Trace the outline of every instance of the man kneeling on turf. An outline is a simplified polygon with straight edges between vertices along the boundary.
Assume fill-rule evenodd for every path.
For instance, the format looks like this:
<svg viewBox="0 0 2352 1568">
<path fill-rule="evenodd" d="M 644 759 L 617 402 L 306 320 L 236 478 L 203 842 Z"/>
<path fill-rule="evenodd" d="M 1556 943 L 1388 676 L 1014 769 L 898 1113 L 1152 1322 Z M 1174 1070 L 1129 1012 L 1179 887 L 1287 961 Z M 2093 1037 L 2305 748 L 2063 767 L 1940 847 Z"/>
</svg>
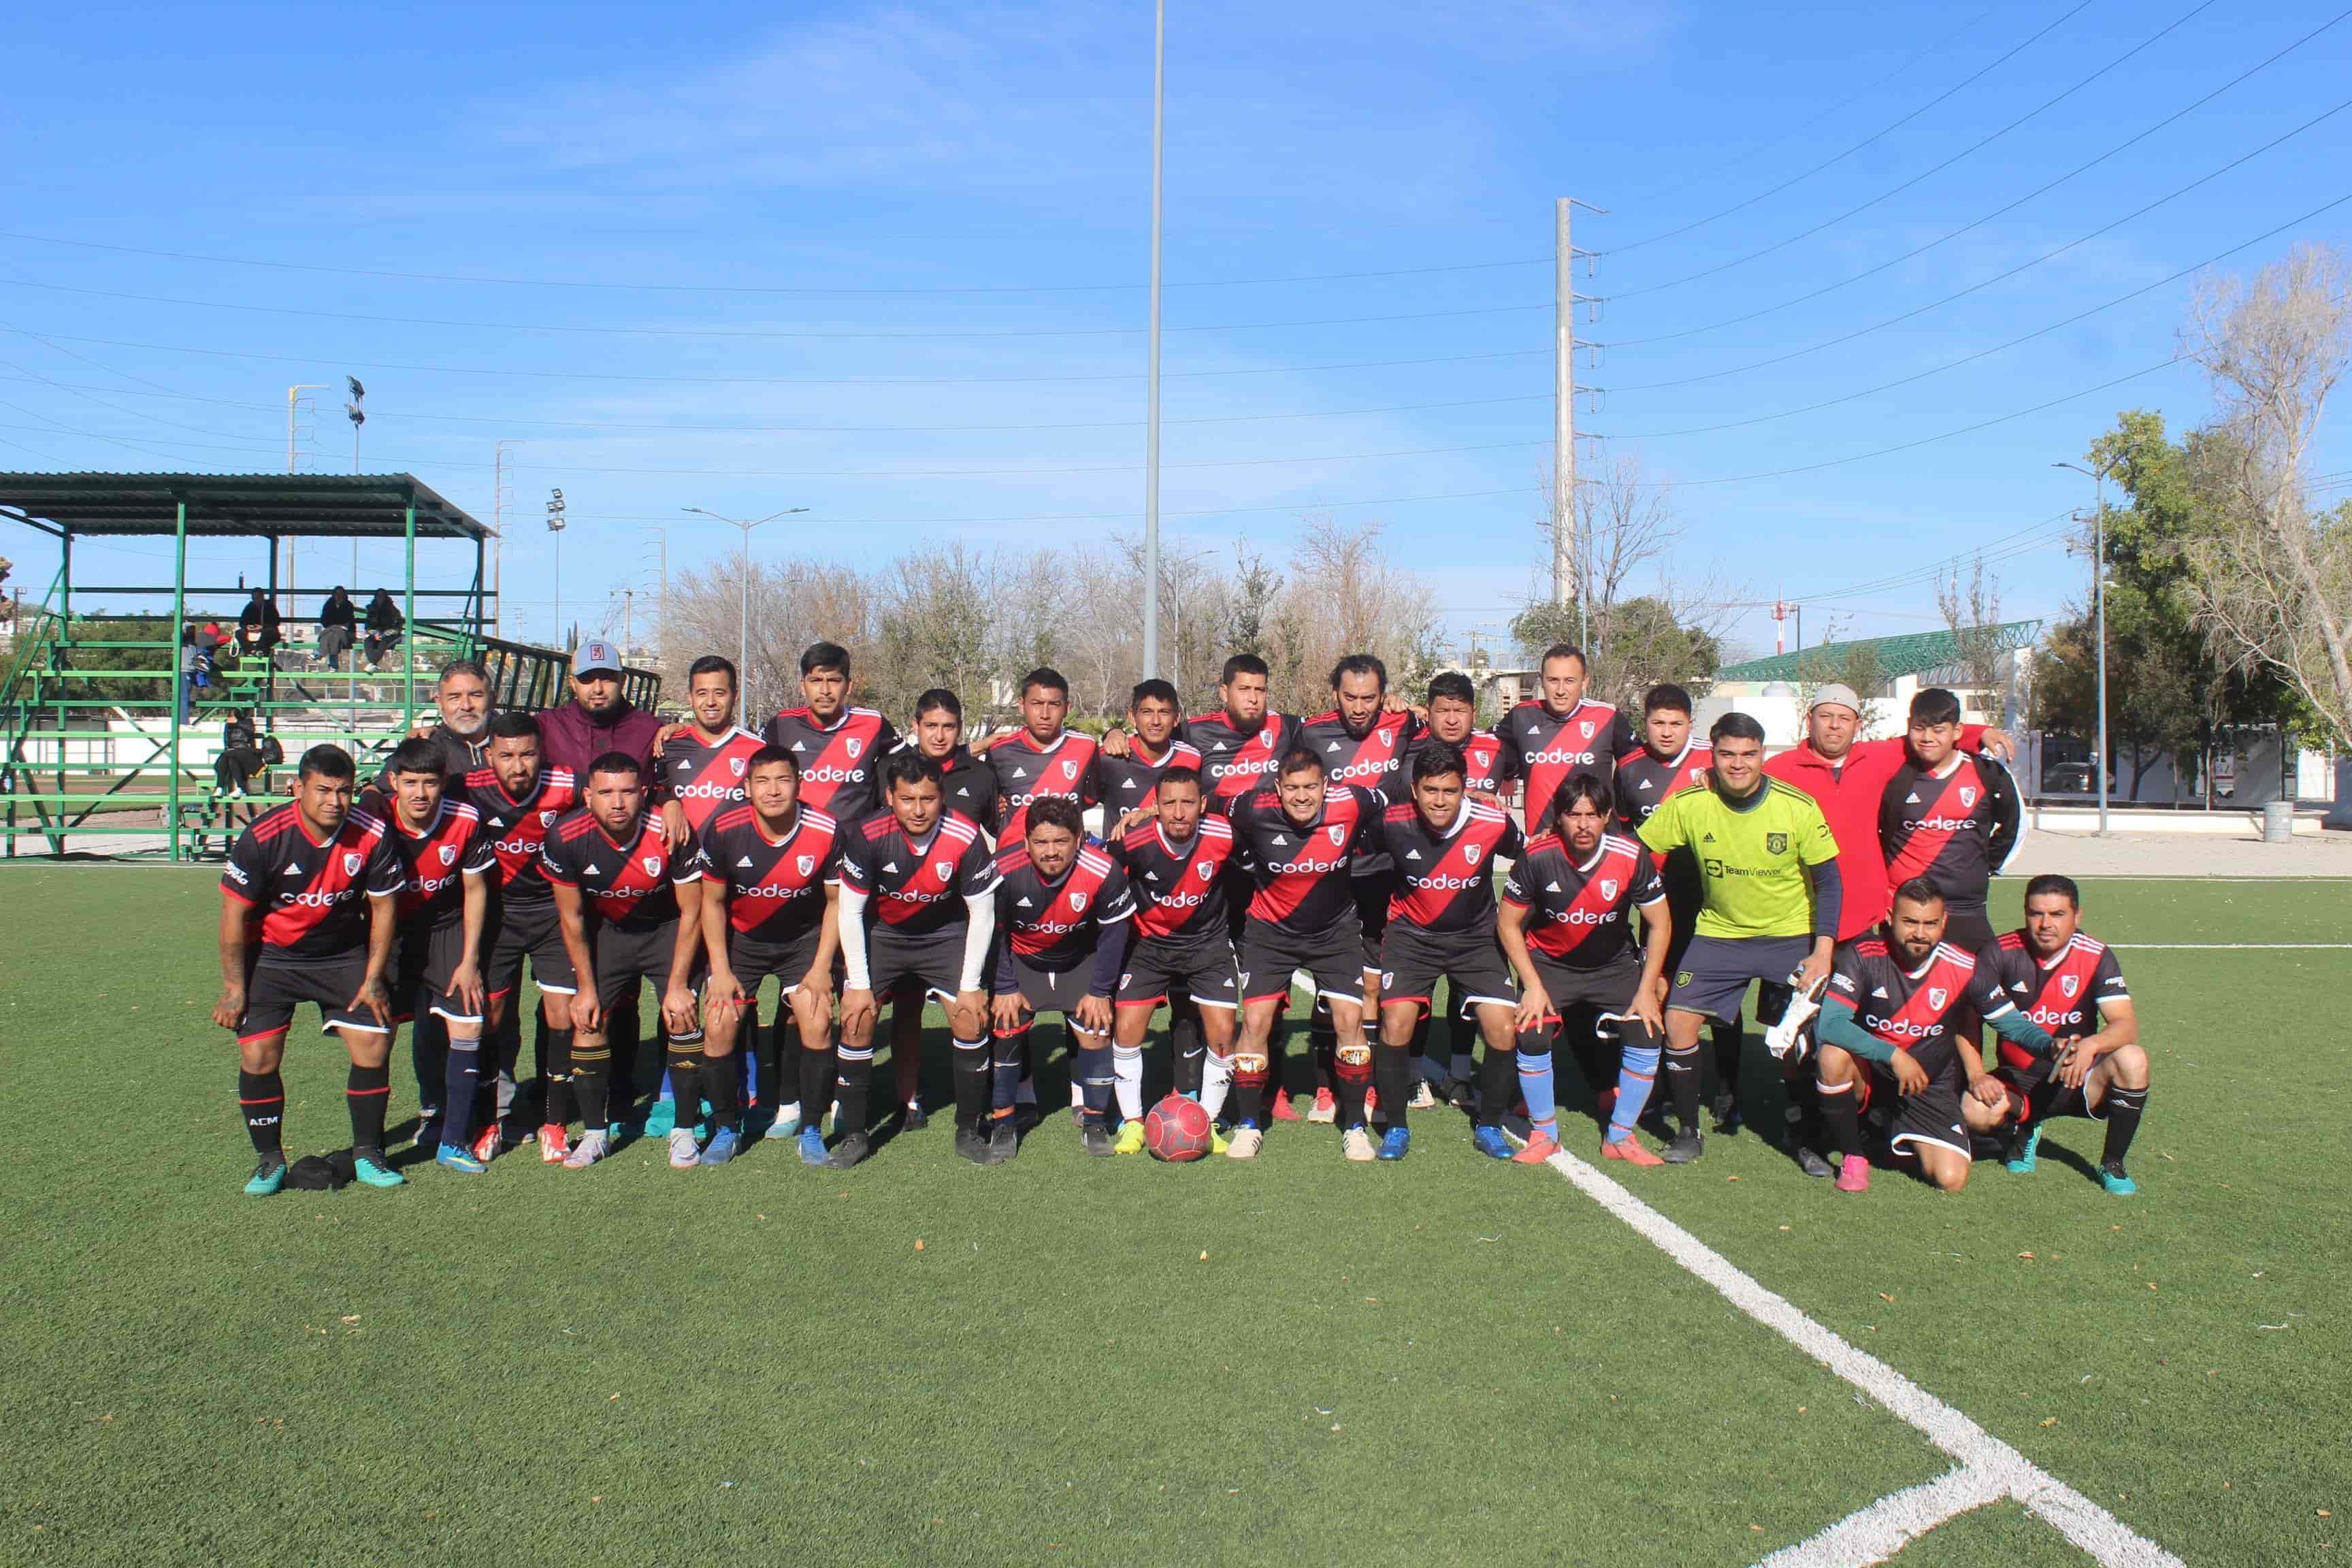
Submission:
<svg viewBox="0 0 2352 1568">
<path fill-rule="evenodd" d="M 1943 941 L 1947 908 L 1943 895 L 1924 878 L 1912 878 L 1896 889 L 1884 937 L 1862 937 L 1837 949 L 1817 1024 L 1819 1094 L 1828 1142 L 1844 1158 L 1835 1185 L 1846 1193 L 1867 1190 L 1870 1164 L 1863 1152 L 1858 1117 L 1874 1098 L 1895 1094 L 1890 1150 L 1918 1158 L 1923 1174 L 1946 1192 L 1964 1186 L 1972 1155 L 1963 1110 L 1963 1098 L 1997 1107 L 2005 1094 L 1970 1043 L 1956 1037 L 1953 1025 L 1973 1014 L 2035 1059 L 2054 1058 L 2060 1044 L 2011 1003 L 1991 967 Z"/>
<path fill-rule="evenodd" d="M 1090 1156 L 1142 1152 L 1140 1048 L 1115 1063 L 1110 998 L 1118 983 L 1137 907 L 1125 874 L 1107 854 L 1084 846 L 1083 808 L 1070 796 L 1039 795 L 1026 808 L 1024 837 L 997 857 L 997 939 L 992 1009 L 996 1066 L 992 1110 L 998 1121 L 1012 1116 L 1032 1022 L 1038 1013 L 1060 1013 L 1072 1037 L 1073 1075 L 1082 1089 L 1082 1146 Z M 1115 1080 L 1125 1124 L 1116 1143 L 1109 1124 Z"/>
<path fill-rule="evenodd" d="M 2106 1123 L 2099 1181 L 2110 1194 L 2129 1195 L 2137 1190 L 2123 1163 L 2146 1107 L 2149 1083 L 2149 1059 L 2138 1043 L 2135 1013 L 2113 949 L 2080 932 L 2080 889 L 2067 877 L 2043 874 L 2026 887 L 2024 928 L 2000 937 L 1980 957 L 2018 1007 L 2033 1022 L 2067 1043 L 2054 1067 L 2003 1041 L 1995 1077 L 2005 1093 L 1999 1107 L 1972 1100 L 1968 1108 L 1970 1130 L 1989 1132 L 2015 1124 L 2006 1169 L 2019 1175 L 2033 1171 L 2043 1121 L 2051 1116 L 2088 1117 Z"/>
</svg>

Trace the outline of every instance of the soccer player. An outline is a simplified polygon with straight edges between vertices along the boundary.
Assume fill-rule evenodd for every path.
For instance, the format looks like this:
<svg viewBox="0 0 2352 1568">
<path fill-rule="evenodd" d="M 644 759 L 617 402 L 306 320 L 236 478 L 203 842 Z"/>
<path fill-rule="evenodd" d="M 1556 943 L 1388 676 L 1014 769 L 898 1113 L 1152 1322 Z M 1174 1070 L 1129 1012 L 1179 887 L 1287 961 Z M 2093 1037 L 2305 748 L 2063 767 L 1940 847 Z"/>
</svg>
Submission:
<svg viewBox="0 0 2352 1568">
<path fill-rule="evenodd" d="M 962 741 L 963 710 L 954 692 L 936 688 L 925 691 L 917 700 L 912 746 L 937 763 L 941 770 L 942 810 L 966 817 L 982 827 L 992 848 L 997 814 L 998 788 L 993 769 L 971 753 Z M 919 1131 L 929 1123 L 920 1098 L 921 1037 L 925 998 L 919 991 L 902 991 L 892 999 L 892 1046 L 894 1082 L 902 1131 Z"/>
<path fill-rule="evenodd" d="M 698 834 L 703 884 L 701 922 L 709 965 L 705 992 L 705 1059 L 724 1074 L 744 1028 L 751 1027 L 758 992 L 769 975 L 778 979 L 782 1004 L 796 1022 L 801 1047 L 795 1065 L 772 1059 L 760 1069 L 770 1096 L 782 1107 L 767 1132 L 780 1139 L 793 1134 L 796 1115 L 803 1163 L 850 1169 L 869 1151 L 865 1129 L 856 1127 L 829 1155 L 820 1126 L 835 1086 L 832 1023 L 834 966 L 838 952 L 838 913 L 842 828 L 830 815 L 798 805 L 798 768 L 788 751 L 762 745 L 747 759 L 747 804 L 720 812 Z M 702 1152 L 703 1163 L 725 1163 L 737 1150 L 732 1130 L 721 1128 Z M 796 1105 L 783 1101 L 787 1072 L 797 1078 Z"/>
<path fill-rule="evenodd" d="M 1133 688 L 1129 712 L 1128 743 L 1116 757 L 1105 751 L 1095 763 L 1104 814 L 1102 837 L 1107 844 L 1117 844 L 1133 826 L 1149 816 L 1157 780 L 1171 766 L 1199 770 L 1203 758 L 1195 747 L 1175 738 L 1180 718 L 1178 692 L 1171 682 L 1149 679 Z"/>
<path fill-rule="evenodd" d="M 1985 1069 L 1977 1048 L 1955 1030 L 1957 1018 L 1980 1017 L 2033 1059 L 2054 1058 L 2059 1043 L 2009 1001 L 1992 967 L 1946 939 L 1946 900 L 1926 879 L 1912 878 L 1897 887 L 1883 937 L 1866 937 L 1839 947 L 1815 1027 L 1820 1098 L 1832 1151 L 1844 1155 L 1835 1184 L 1839 1191 L 1862 1192 L 1869 1185 L 1869 1162 L 1863 1152 L 1858 1117 L 1873 1100 L 1891 1093 L 1901 1097 L 1892 1114 L 1891 1152 L 1916 1157 L 1924 1175 L 1943 1191 L 1958 1192 L 1967 1181 L 1972 1155 L 1962 1100 L 1974 1100 L 1989 1110 L 2000 1108 L 2007 1091 Z"/>
<path fill-rule="evenodd" d="M 542 849 L 542 873 L 550 884 L 567 952 L 581 983 L 571 1003 L 573 1081 L 584 1131 L 562 1163 L 569 1169 L 586 1169 L 609 1153 L 608 1112 L 613 1076 L 609 1023 L 615 1008 L 635 1008 L 641 980 L 657 987 L 670 1075 L 679 1103 L 691 1105 L 698 1091 L 709 1099 L 717 1128 L 732 1129 L 738 1119 L 731 1073 L 699 1072 L 703 1037 L 693 987 L 703 947 L 699 909 L 701 874 L 694 844 L 670 847 L 657 817 L 648 812 L 644 764 L 617 751 L 597 757 L 590 766 L 585 805 L 557 824 Z M 693 1126 L 680 1123 L 667 1134 L 670 1167 L 689 1170 L 700 1162 Z M 625 1105 L 633 1097 L 632 1073 L 619 1081 Z"/>
<path fill-rule="evenodd" d="M 635 760 L 649 784 L 654 755 L 663 727 L 653 714 L 636 707 L 625 694 L 623 658 L 616 646 L 603 637 L 582 642 L 572 659 L 572 700 L 539 714 L 543 763 L 584 782 L 590 764 L 600 756 L 617 751 Z"/>
<path fill-rule="evenodd" d="M 1517 703 L 1497 726 L 1497 732 L 1512 755 L 1516 774 L 1523 783 L 1523 822 L 1538 825 L 1552 820 L 1550 795 L 1578 771 L 1590 771 L 1605 779 L 1615 759 L 1630 753 L 1641 744 L 1624 716 L 1613 707 L 1586 696 L 1590 666 L 1581 649 L 1561 642 L 1548 648 L 1538 665 L 1542 697 Z"/>
<path fill-rule="evenodd" d="M 1637 840 L 1609 834 L 1612 792 L 1598 773 L 1578 773 L 1552 795 L 1553 822 L 1528 843 L 1505 882 L 1499 916 L 1499 942 L 1518 980 L 1517 1068 L 1532 1129 L 1527 1147 L 1512 1156 L 1496 1127 L 1506 1090 L 1481 1095 L 1480 1152 L 1534 1164 L 1559 1151 L 1552 1047 L 1557 1037 L 1593 1035 L 1611 1026 L 1622 1047 L 1614 1095 L 1596 1091 L 1609 1116 L 1602 1155 L 1638 1165 L 1660 1164 L 1633 1132 L 1654 1083 L 1664 1034 L 1661 1010 L 1666 957 L 1675 931 L 1667 895 L 1651 856 Z M 1641 956 L 1633 957 L 1633 912 L 1642 911 Z M 1496 1075 L 1490 1046 L 1489 1077 Z"/>
<path fill-rule="evenodd" d="M 1409 1147 L 1408 1107 L 1421 1099 L 1408 1089 L 1412 1038 L 1431 1005 L 1439 978 L 1448 981 L 1454 1010 L 1475 1017 L 1486 1045 L 1486 1072 L 1473 1138 L 1482 1153 L 1508 1157 L 1497 1123 L 1509 1104 L 1514 1076 L 1513 1016 L 1517 1001 L 1498 943 L 1493 881 L 1496 861 L 1516 861 L 1525 849 L 1521 834 L 1506 811 L 1465 789 L 1466 764 L 1458 750 L 1440 742 L 1419 749 L 1411 763 L 1411 800 L 1387 807 L 1381 824 L 1382 847 L 1390 866 L 1391 891 L 1381 944 L 1379 985 L 1381 1042 L 1375 1073 L 1386 1129 L 1376 1157 L 1391 1162 L 1404 1158 Z"/>
<path fill-rule="evenodd" d="M 656 763 L 654 797 L 661 805 L 667 835 L 677 843 L 686 829 L 698 834 L 717 814 L 745 804 L 748 761 L 764 743 L 736 722 L 738 677 L 732 660 L 709 654 L 694 660 L 688 670 L 688 705 L 693 718 L 684 727 L 665 731 Z"/>
<path fill-rule="evenodd" d="M 404 888 L 396 900 L 401 939 L 393 993 L 394 1023 L 409 1023 L 421 1111 L 416 1143 L 436 1150 L 436 1163 L 461 1173 L 480 1174 L 488 1168 L 472 1152 L 472 1121 L 479 1082 L 485 1000 L 480 957 L 497 856 L 475 806 L 445 794 L 444 754 L 432 741 L 413 737 L 395 747 L 386 766 L 394 795 L 389 839 L 403 863 Z"/>
<path fill-rule="evenodd" d="M 216 1025 L 235 1031 L 239 1047 L 238 1101 L 258 1162 L 244 1190 L 254 1196 L 275 1194 L 284 1186 L 287 1170 L 282 1143 L 285 1095 L 280 1068 L 288 1029 L 299 1005 L 314 1002 L 351 1058 L 346 1094 L 355 1180 L 377 1188 L 404 1184 L 383 1149 L 392 1020 L 386 977 L 394 954 L 402 869 L 381 819 L 352 809 L 356 764 L 341 748 L 322 743 L 299 758 L 294 800 L 268 811 L 240 834 L 224 866 L 218 944 L 223 986 L 212 1016 Z"/>
<path fill-rule="evenodd" d="M 572 1088 L 569 1002 L 578 984 L 541 865 L 545 841 L 555 824 L 579 807 L 581 795 L 572 773 L 542 766 L 539 724 L 529 712 L 505 711 L 493 715 L 488 724 L 486 765 L 466 775 L 464 792 L 491 837 L 500 880 L 484 949 L 488 1034 L 498 1053 L 499 1097 L 509 1094 L 520 1049 L 520 1019 L 513 1007 L 528 958 L 546 1026 L 540 1064 L 543 1092 L 539 1142 L 542 1162 L 559 1163 L 569 1154 L 567 1125 L 577 1111 Z M 472 1150 L 486 1163 L 497 1152 L 502 1105 Z"/>
<path fill-rule="evenodd" d="M 1643 746 L 1617 761 L 1613 787 L 1619 831 L 1632 837 L 1666 798 L 1685 789 L 1705 786 L 1713 758 L 1710 747 L 1693 739 L 1692 701 L 1686 690 L 1676 684 L 1660 684 L 1644 695 Z M 1698 867 L 1688 847 L 1656 858 L 1668 897 L 1676 939 L 1667 956 L 1667 971 L 1676 971 L 1692 935 L 1701 900 Z M 1717 1132 L 1736 1133 L 1742 1121 L 1738 1086 L 1745 1031 L 1736 1017 L 1709 1024 L 1717 1088 L 1712 1110 Z"/>
<path fill-rule="evenodd" d="M 1516 757 L 1495 732 L 1476 727 L 1477 695 L 1467 674 L 1448 670 L 1433 676 L 1425 696 L 1426 729 L 1409 744 L 1408 758 L 1433 741 L 1454 746 L 1464 754 L 1465 790 L 1500 805 L 1516 773 Z M 1444 1093 L 1457 1108 L 1475 1112 L 1478 1100 L 1473 1049 L 1480 1035 L 1475 1019 L 1458 1007 L 1449 1007 L 1450 1058 Z"/>
<path fill-rule="evenodd" d="M 1075 798 L 1041 795 L 1026 804 L 1024 837 L 997 856 L 997 939 L 992 1013 L 997 1058 L 992 1109 L 995 1119 L 1011 1117 L 1033 1020 L 1040 1013 L 1059 1013 L 1071 1035 L 1074 1072 L 1083 1095 L 1082 1145 L 1090 1156 L 1142 1151 L 1141 1050 L 1119 1054 L 1113 1046 L 1111 996 L 1118 986 L 1137 908 L 1125 874 L 1108 856 L 1086 845 L 1082 811 Z M 1116 1142 L 1108 1122 L 1114 1089 L 1124 1127 Z"/>
<path fill-rule="evenodd" d="M 1906 756 L 1889 779 L 1882 795 L 1878 827 L 1890 886 L 1924 877 L 1947 899 L 1948 939 L 1968 952 L 1978 953 L 1995 941 L 1988 912 L 1989 883 L 2017 845 L 2022 818 L 2019 799 L 2008 769 L 1990 759 L 1966 755 L 1960 751 L 1961 709 L 1957 695 L 1940 688 L 1918 692 L 1910 703 Z M 1961 1032 L 1973 1040 L 1976 1033 L 1963 1026 Z"/>
<path fill-rule="evenodd" d="M 1968 1125 L 1976 1132 L 2015 1124 L 2006 1167 L 2014 1174 L 2032 1173 L 2043 1123 L 2050 1116 L 2086 1116 L 2106 1124 L 2098 1179 L 2108 1194 L 2128 1196 L 2137 1190 L 2124 1163 L 2145 1110 L 2149 1088 L 2149 1061 L 2138 1040 L 2135 1011 L 2114 950 L 2080 931 L 2080 888 L 2069 878 L 2046 873 L 2029 881 L 2024 900 L 2024 924 L 1979 955 L 2014 1004 L 2034 1023 L 2063 1042 L 2054 1066 L 2002 1039 L 1995 1076 L 2004 1093 L 1998 1109 L 1969 1104 Z"/>
<path fill-rule="evenodd" d="M 1679 1131 L 1664 1155 L 1668 1163 L 1685 1163 L 1701 1157 L 1697 1042 L 1703 1019 L 1736 1020 L 1750 982 L 1796 983 L 1809 994 L 1828 975 L 1838 920 L 1841 884 L 1837 847 L 1820 809 L 1807 795 L 1763 773 L 1763 729 L 1753 717 L 1732 711 L 1716 721 L 1709 732 L 1713 761 L 1706 788 L 1682 791 L 1664 803 L 1641 827 L 1638 839 L 1654 854 L 1689 847 L 1700 866 L 1701 900 L 1693 936 L 1675 973 L 1666 1005 L 1666 1079 Z"/>
<path fill-rule="evenodd" d="M 1376 1152 L 1366 1126 L 1364 1097 L 1372 1075 L 1370 1048 L 1364 1041 L 1362 1006 L 1362 937 L 1352 883 L 1352 862 L 1376 841 L 1385 801 L 1375 792 L 1328 783 L 1318 753 L 1296 745 L 1280 760 L 1276 785 L 1236 804 L 1229 818 L 1255 885 L 1240 944 L 1244 1005 L 1234 1069 L 1239 1117 L 1227 1154 L 1239 1160 L 1255 1157 L 1262 1144 L 1263 1100 L 1269 1069 L 1269 1042 L 1276 1022 L 1286 1006 L 1294 970 L 1307 971 L 1318 996 L 1329 1003 L 1337 1040 L 1335 1054 L 1343 1153 L 1349 1161 L 1370 1161 Z"/>
<path fill-rule="evenodd" d="M 439 720 L 435 725 L 415 731 L 413 736 L 429 742 L 445 781 L 445 794 L 457 795 L 462 777 L 481 764 L 489 739 L 488 725 L 492 716 L 487 668 L 476 659 L 461 658 L 442 665 L 433 690 Z M 389 762 L 364 795 L 362 805 L 373 812 L 389 812 L 394 791 Z"/>
<path fill-rule="evenodd" d="M 957 1110 L 957 1152 L 975 1163 L 996 1163 L 1017 1153 L 1017 1133 L 1010 1119 L 992 1124 L 990 1043 L 984 977 L 994 921 L 995 863 L 978 825 L 942 809 L 939 763 L 920 752 L 901 750 L 884 759 L 880 771 L 887 811 L 845 831 L 837 917 L 846 982 L 841 1003 L 837 1126 L 856 1134 L 865 1131 L 877 995 L 891 995 L 908 984 L 941 1000 L 950 1016 Z"/>
<path fill-rule="evenodd" d="M 1082 809 L 1099 801 L 1096 768 L 1097 746 L 1093 738 L 1064 727 L 1069 705 L 1067 680 L 1051 667 L 1040 667 L 1023 676 L 1019 689 L 1023 727 L 988 745 L 980 755 L 994 774 L 999 789 L 997 841 L 1008 845 L 1021 842 L 1026 832 L 1025 806 L 1034 799 L 1046 795 L 1077 799 Z"/>
<path fill-rule="evenodd" d="M 804 649 L 799 662 L 803 706 L 780 711 L 762 727 L 761 739 L 792 753 L 801 769 L 801 804 L 826 812 L 846 826 L 873 815 L 880 808 L 877 780 L 883 759 L 899 745 L 897 731 L 878 711 L 849 703 L 854 689 L 849 653 L 837 644 L 820 641 Z"/>
<path fill-rule="evenodd" d="M 1156 816 L 1138 821 L 1110 851 L 1122 867 L 1138 903 L 1134 938 L 1114 1001 L 1114 1047 L 1120 1062 L 1133 1057 L 1138 1071 L 1150 1018 L 1156 1007 L 1182 994 L 1194 1011 L 1200 1040 L 1192 1046 L 1171 1028 L 1174 1089 L 1200 1100 L 1213 1121 L 1223 1113 L 1233 1079 L 1240 989 L 1227 908 L 1234 836 L 1227 820 L 1206 813 L 1204 783 L 1196 768 L 1171 765 L 1160 773 L 1152 788 Z"/>
</svg>

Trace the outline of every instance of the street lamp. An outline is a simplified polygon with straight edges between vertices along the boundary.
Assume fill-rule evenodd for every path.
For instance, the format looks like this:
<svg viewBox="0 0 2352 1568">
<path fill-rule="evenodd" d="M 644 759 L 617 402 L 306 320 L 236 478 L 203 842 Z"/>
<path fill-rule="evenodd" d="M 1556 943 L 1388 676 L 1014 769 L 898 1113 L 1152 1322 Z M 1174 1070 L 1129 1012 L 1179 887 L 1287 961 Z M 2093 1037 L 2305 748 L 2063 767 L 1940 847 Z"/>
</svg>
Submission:
<svg viewBox="0 0 2352 1568">
<path fill-rule="evenodd" d="M 2107 643 L 2105 616 L 2104 482 L 2112 464 L 2095 470 L 2073 462 L 2055 462 L 2052 467 L 2068 469 L 2094 478 L 2095 500 L 2094 560 L 2095 587 L 2095 633 L 2096 643 L 2097 760 L 2095 769 L 2099 807 L 2099 835 L 2105 836 L 2109 829 L 2109 749 L 2107 685 Z"/>
<path fill-rule="evenodd" d="M 740 583 L 738 682 L 742 689 L 738 715 L 748 716 L 751 710 L 749 682 L 750 669 L 748 654 L 749 592 L 751 574 L 749 547 L 751 530 L 783 516 L 803 513 L 810 510 L 804 507 L 789 508 L 755 520 L 731 519 L 701 507 L 683 507 L 683 511 L 705 516 L 739 528 L 742 534 Z"/>
<path fill-rule="evenodd" d="M 546 508 L 546 526 L 552 536 L 552 579 L 556 639 L 562 639 L 562 627 L 561 588 L 561 535 L 566 526 L 564 499 L 561 489 L 552 489 Z"/>
</svg>

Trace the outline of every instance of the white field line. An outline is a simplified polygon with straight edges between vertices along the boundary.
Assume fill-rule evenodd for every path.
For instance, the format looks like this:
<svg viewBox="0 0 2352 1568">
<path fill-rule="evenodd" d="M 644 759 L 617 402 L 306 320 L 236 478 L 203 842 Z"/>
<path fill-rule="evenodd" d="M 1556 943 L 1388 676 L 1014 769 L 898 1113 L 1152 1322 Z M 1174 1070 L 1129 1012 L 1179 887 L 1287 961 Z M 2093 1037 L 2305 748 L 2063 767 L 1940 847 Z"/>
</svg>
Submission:
<svg viewBox="0 0 2352 1568">
<path fill-rule="evenodd" d="M 2105 1568 L 2185 1568 L 2179 1558 L 2133 1531 L 2086 1497 L 2034 1466 L 2019 1452 L 1880 1361 L 1859 1351 L 1742 1271 L 1611 1178 L 1563 1150 L 1547 1162 L 1591 1197 L 1759 1322 L 1769 1328 L 1917 1430 L 1977 1479 L 1965 1485 L 1990 1484 L 2039 1515 Z M 1862 1563 L 1877 1559 L 1855 1557 L 1834 1560 Z M 1937 1507 L 1952 1494 L 1938 1492 Z"/>
<path fill-rule="evenodd" d="M 2144 942 L 2115 942 L 2106 945 L 2127 951 L 2333 951 L 2352 950 L 2352 942 L 2186 942 L 2182 943 Z"/>
<path fill-rule="evenodd" d="M 1757 1568 L 1858 1568 L 1888 1561 L 1906 1545 L 1955 1517 L 2004 1498 L 2009 1492 L 2001 1481 L 1985 1471 L 1967 1468 L 1952 1470 L 1937 1480 L 1889 1494 L 1816 1534 L 1762 1559 Z"/>
</svg>

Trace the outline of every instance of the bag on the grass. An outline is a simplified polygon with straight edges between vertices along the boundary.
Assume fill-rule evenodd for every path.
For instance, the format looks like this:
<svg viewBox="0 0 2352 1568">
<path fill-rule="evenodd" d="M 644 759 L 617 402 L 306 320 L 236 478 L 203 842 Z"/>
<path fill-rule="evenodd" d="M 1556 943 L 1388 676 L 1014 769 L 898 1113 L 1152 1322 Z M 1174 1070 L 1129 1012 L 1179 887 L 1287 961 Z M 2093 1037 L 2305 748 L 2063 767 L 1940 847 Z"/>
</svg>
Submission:
<svg viewBox="0 0 2352 1568">
<path fill-rule="evenodd" d="M 287 1185 L 299 1190 L 318 1191 L 337 1191 L 350 1184 L 353 1177 L 352 1156 L 347 1149 L 325 1155 L 307 1154 L 292 1163 L 289 1171 Z"/>
</svg>

